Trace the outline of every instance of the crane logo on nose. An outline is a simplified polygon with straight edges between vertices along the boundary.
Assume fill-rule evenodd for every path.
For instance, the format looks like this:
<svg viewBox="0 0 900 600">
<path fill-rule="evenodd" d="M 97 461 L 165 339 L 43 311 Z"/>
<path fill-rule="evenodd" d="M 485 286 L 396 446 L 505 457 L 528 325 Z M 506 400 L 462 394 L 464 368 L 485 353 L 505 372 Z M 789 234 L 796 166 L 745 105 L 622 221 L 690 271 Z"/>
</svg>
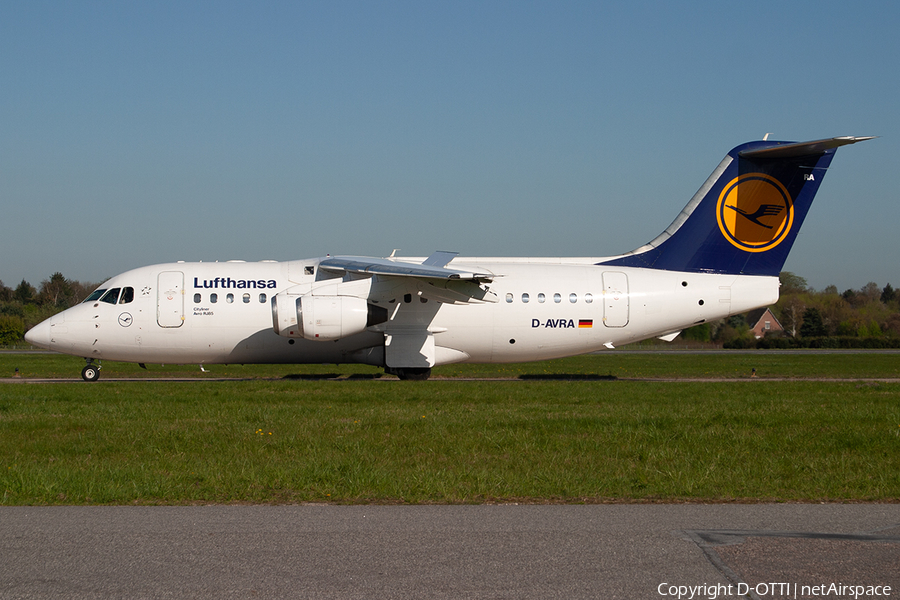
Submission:
<svg viewBox="0 0 900 600">
<path fill-rule="evenodd" d="M 771 249 L 780 244 L 791 230 L 794 215 L 792 199 L 784 186 L 776 178 L 760 173 L 748 173 L 735 178 L 726 185 L 719 196 L 716 213 L 718 224 L 721 232 L 730 243 L 740 249 L 749 252 L 763 252 Z"/>
</svg>

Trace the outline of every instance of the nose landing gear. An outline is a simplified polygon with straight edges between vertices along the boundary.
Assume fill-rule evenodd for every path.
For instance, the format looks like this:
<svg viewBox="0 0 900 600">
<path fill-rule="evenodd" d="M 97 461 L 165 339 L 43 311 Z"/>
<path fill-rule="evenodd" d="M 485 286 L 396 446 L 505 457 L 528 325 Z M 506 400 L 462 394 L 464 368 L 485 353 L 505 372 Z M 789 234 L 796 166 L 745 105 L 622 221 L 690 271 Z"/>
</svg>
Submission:
<svg viewBox="0 0 900 600">
<path fill-rule="evenodd" d="M 87 365 L 83 369 L 81 373 L 82 378 L 87 382 L 93 382 L 99 380 L 101 366 L 98 364 L 94 364 L 92 358 L 86 358 Z"/>
</svg>

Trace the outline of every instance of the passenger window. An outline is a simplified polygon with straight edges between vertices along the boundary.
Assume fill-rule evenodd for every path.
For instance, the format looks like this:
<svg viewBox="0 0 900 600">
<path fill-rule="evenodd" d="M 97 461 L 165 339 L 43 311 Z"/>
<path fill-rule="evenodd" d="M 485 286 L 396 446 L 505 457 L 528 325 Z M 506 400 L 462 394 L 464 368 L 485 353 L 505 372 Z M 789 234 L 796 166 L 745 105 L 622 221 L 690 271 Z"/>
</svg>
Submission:
<svg viewBox="0 0 900 600">
<path fill-rule="evenodd" d="M 259 302 L 261 303 L 265 303 L 267 299 L 266 295 L 265 293 L 261 293 L 259 296 Z"/>
<path fill-rule="evenodd" d="M 218 298 L 216 293 L 211 293 L 210 298 L 210 302 L 214 304 L 215 303 L 217 303 L 217 300 Z"/>
<path fill-rule="evenodd" d="M 201 294 L 199 293 L 195 293 L 193 299 L 193 300 L 195 304 L 199 304 L 201 301 Z"/>
<path fill-rule="evenodd" d="M 107 291 L 100 299 L 100 301 L 114 305 L 117 303 L 120 290 L 120 288 L 114 288 Z"/>
<path fill-rule="evenodd" d="M 226 302 L 229 303 L 233 303 L 234 301 L 234 296 L 232 293 L 228 293 L 226 297 Z"/>
<path fill-rule="evenodd" d="M 244 295 L 243 293 L 242 299 L 243 303 L 249 303 L 250 301 L 250 295 L 249 293 L 245 293 Z"/>
<path fill-rule="evenodd" d="M 572 293 L 569 295 L 569 299 L 570 303 L 576 303 L 578 298 L 577 295 L 578 294 Z"/>
<path fill-rule="evenodd" d="M 134 289 L 131 287 L 125 287 L 122 291 L 121 298 L 120 296 L 119 304 L 126 304 L 132 302 L 134 298 Z"/>
<path fill-rule="evenodd" d="M 585 302 L 589 304 L 592 303 L 593 300 L 592 295 L 591 293 L 586 293 L 584 297 Z"/>
<path fill-rule="evenodd" d="M 539 303 L 544 303 L 545 301 L 545 296 L 543 293 L 539 293 L 537 297 Z"/>
<path fill-rule="evenodd" d="M 88 296 L 84 301 L 85 303 L 95 301 L 99 299 L 106 291 L 106 289 L 97 289 Z"/>
<path fill-rule="evenodd" d="M 527 303 L 530 301 L 530 297 L 528 293 L 523 293 L 521 297 L 521 299 L 523 303 Z"/>
<path fill-rule="evenodd" d="M 512 303 L 513 301 L 513 294 L 511 293 L 507 293 L 505 298 L 507 303 Z"/>
<path fill-rule="evenodd" d="M 560 303 L 561 301 L 561 296 L 559 293 L 555 293 L 553 297 L 554 302 L 556 303 Z"/>
<path fill-rule="evenodd" d="M 304 269 L 304 274 L 307 275 L 314 275 L 314 266 L 305 266 Z"/>
</svg>

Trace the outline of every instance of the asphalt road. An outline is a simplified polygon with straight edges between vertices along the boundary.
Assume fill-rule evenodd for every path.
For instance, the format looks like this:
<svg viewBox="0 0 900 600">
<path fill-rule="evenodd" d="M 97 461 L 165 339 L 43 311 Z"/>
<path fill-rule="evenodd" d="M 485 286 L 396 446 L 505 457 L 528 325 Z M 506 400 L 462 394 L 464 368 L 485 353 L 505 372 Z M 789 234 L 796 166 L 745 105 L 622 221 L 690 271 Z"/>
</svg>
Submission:
<svg viewBox="0 0 900 600">
<path fill-rule="evenodd" d="M 0 507 L 0 598 L 206 598 L 427 599 L 672 598 L 689 598 L 737 598 L 742 590 L 757 598 L 846 598 L 854 595 L 827 594 L 827 585 L 860 586 L 873 592 L 857 598 L 900 597 L 900 504 L 856 504 L 844 505 L 761 504 L 753 505 L 426 506 L 331 506 L 59 507 Z"/>
</svg>

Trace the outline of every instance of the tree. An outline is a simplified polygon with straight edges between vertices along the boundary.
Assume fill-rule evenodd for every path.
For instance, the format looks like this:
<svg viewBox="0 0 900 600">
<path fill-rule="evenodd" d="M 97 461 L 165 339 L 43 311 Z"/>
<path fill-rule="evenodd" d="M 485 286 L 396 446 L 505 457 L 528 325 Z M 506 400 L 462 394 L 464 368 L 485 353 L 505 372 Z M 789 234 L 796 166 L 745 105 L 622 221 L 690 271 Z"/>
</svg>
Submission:
<svg viewBox="0 0 900 600">
<path fill-rule="evenodd" d="M 41 304 L 53 306 L 59 308 L 67 308 L 72 305 L 73 296 L 73 292 L 71 284 L 60 272 L 56 272 L 49 279 L 42 282 L 39 297 Z"/>
<path fill-rule="evenodd" d="M 880 298 L 882 303 L 887 304 L 897 299 L 897 293 L 889 283 L 883 288 Z"/>
<path fill-rule="evenodd" d="M 84 301 L 89 295 L 93 291 L 99 287 L 99 283 L 87 282 L 82 282 L 77 280 L 75 281 L 70 281 L 71 288 L 73 293 L 73 305 Z"/>
<path fill-rule="evenodd" d="M 709 342 L 711 339 L 711 329 L 709 323 L 703 323 L 683 330 L 681 334 L 682 339 L 687 340 L 692 340 L 700 342 Z"/>
<path fill-rule="evenodd" d="M 28 283 L 24 278 L 19 285 L 18 285 L 13 294 L 13 299 L 23 305 L 33 303 L 36 292 L 35 288 Z"/>
<path fill-rule="evenodd" d="M 10 344 L 21 340 L 25 332 L 23 319 L 19 317 L 6 315 L 0 315 L 0 344 Z"/>
<path fill-rule="evenodd" d="M 880 299 L 881 291 L 878 286 L 876 282 L 868 282 L 864 287 L 859 290 L 859 294 L 865 297 L 868 302 L 874 301 Z"/>
<path fill-rule="evenodd" d="M 782 271 L 779 275 L 781 286 L 780 292 L 782 295 L 794 293 L 802 293 L 808 291 L 808 284 L 806 279 L 791 272 Z"/>
<path fill-rule="evenodd" d="M 823 323 L 829 335 L 834 334 L 839 328 L 841 323 L 851 320 L 854 316 L 853 311 L 848 303 L 839 294 L 826 294 L 822 293 L 816 295 L 817 302 L 816 306 L 819 310 L 822 317 Z"/>
<path fill-rule="evenodd" d="M 892 313 L 888 318 L 885 325 L 886 333 L 891 336 L 896 337 L 900 337 L 900 313 Z"/>
<path fill-rule="evenodd" d="M 877 321 L 871 320 L 868 325 L 867 330 L 865 336 L 861 332 L 859 333 L 860 337 L 880 337 L 884 336 L 883 331 Z"/>
<path fill-rule="evenodd" d="M 744 314 L 738 314 L 730 316 L 726 319 L 726 323 L 730 326 L 736 329 L 740 329 L 742 327 L 747 327 L 748 325 L 746 318 Z"/>
<path fill-rule="evenodd" d="M 803 301 L 798 296 L 794 295 L 785 299 L 782 304 L 781 311 L 780 320 L 785 331 L 789 333 L 791 337 L 797 337 L 798 331 L 800 327 L 803 312 L 806 307 Z"/>
<path fill-rule="evenodd" d="M 805 310 L 803 314 L 803 321 L 800 330 L 801 337 L 822 337 L 827 335 L 827 331 L 820 312 L 816 307 L 810 307 Z"/>
</svg>

